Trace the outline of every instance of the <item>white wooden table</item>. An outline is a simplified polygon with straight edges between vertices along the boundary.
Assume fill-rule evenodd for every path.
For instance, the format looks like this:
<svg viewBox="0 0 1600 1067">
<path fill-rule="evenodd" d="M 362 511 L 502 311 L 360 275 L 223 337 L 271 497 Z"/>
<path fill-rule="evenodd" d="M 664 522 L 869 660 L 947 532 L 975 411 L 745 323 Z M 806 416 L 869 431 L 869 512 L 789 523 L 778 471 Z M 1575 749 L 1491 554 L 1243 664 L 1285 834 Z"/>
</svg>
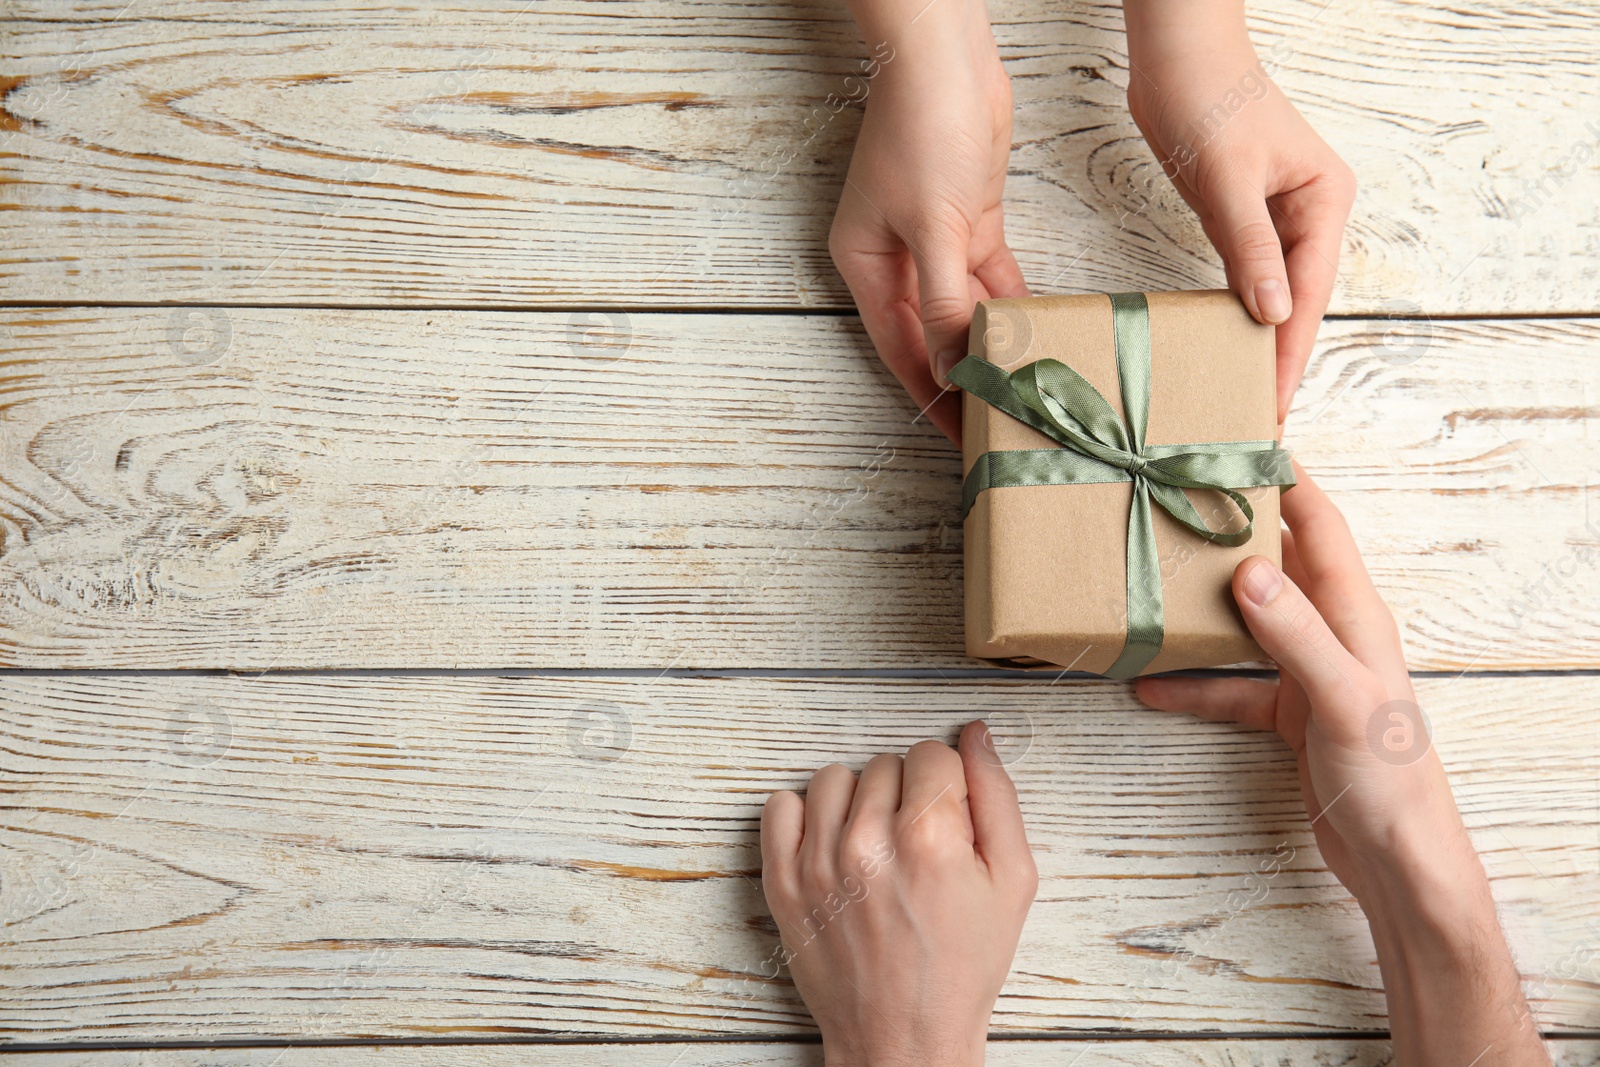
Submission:
<svg viewBox="0 0 1600 1067">
<path fill-rule="evenodd" d="M 1125 685 L 982 670 L 961 651 L 958 458 L 877 364 L 825 254 L 825 233 L 860 113 L 810 122 L 863 52 L 838 4 L 487 0 L 6 0 L 0 10 L 1 319 L 0 416 L 0 1045 L 18 1065 L 629 1064 L 665 1067 L 821 1062 L 809 1019 L 789 984 L 757 977 L 776 938 L 760 897 L 755 818 L 762 798 L 823 764 L 943 736 L 980 711 L 1007 737 L 1043 879 L 995 1025 L 995 1064 L 1379 1064 L 1388 1057 L 1380 982 L 1365 925 L 1311 843 L 1286 751 L 1273 738 L 1141 710 Z M 1404 630 L 1423 696 L 1538 1012 L 1563 1064 L 1600 1057 L 1600 655 L 1600 165 L 1595 160 L 1600 12 L 1551 3 L 1444 8 L 1417 0 L 1272 0 L 1252 5 L 1252 27 L 1280 82 L 1361 179 L 1334 308 L 1290 421 L 1289 442 L 1345 508 Z M 1216 286 L 1217 261 L 1128 120 L 1118 5 L 996 0 L 991 9 L 1018 101 L 1008 229 L 1036 292 Z M 1264 895 L 1247 887 L 1262 857 L 1294 853 Z"/>
</svg>

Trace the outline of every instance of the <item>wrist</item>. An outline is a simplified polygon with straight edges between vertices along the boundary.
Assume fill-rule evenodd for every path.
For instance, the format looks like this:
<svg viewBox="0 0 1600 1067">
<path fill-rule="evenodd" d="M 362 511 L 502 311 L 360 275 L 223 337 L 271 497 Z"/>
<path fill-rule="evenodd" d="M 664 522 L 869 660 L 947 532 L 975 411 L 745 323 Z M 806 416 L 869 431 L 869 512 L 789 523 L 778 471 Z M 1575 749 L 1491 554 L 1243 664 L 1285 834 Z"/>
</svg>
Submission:
<svg viewBox="0 0 1600 1067">
<path fill-rule="evenodd" d="M 1254 56 L 1245 22 L 1243 0 L 1125 0 L 1124 10 L 1130 60 L 1140 67 L 1190 59 L 1211 65 L 1240 51 Z"/>
<path fill-rule="evenodd" d="M 1448 967 L 1471 956 L 1486 942 L 1500 943 L 1501 939 L 1492 897 L 1485 872 L 1460 823 L 1428 837 L 1418 833 L 1397 834 L 1390 847 L 1368 864 L 1361 880 L 1359 902 L 1368 919 L 1381 953 L 1386 946 L 1408 959 L 1420 959 Z"/>
<path fill-rule="evenodd" d="M 887 1037 L 863 1041 L 849 1041 L 823 1034 L 824 1067 L 982 1067 L 985 1061 L 987 1033 L 965 1034 L 941 1038 L 918 1027 L 909 1034 L 896 1031 Z"/>
<path fill-rule="evenodd" d="M 883 64 L 882 78 L 888 81 L 945 76 L 965 70 L 999 69 L 999 60 L 983 0 L 852 0 L 851 10 L 861 34 Z"/>
</svg>

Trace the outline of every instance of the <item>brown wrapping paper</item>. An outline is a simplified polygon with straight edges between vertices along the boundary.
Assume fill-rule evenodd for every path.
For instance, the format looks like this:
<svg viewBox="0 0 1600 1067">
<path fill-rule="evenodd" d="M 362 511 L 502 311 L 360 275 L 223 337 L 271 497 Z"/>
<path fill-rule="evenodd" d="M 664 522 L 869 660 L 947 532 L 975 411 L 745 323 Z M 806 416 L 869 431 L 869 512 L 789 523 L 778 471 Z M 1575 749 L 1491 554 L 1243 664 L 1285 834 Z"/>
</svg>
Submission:
<svg viewBox="0 0 1600 1067">
<path fill-rule="evenodd" d="M 1102 673 L 1116 661 L 1125 641 L 1127 531 L 1133 488 L 1131 483 L 993 488 L 981 494 L 964 524 L 966 650 L 971 656 Z M 1152 445 L 1273 439 L 1276 435 L 1274 329 L 1255 322 L 1231 291 L 1148 293 L 1151 340 L 1151 397 L 1145 442 Z M 1239 562 L 1256 554 L 1281 562 L 1279 488 L 1242 489 L 1255 511 L 1254 533 L 1249 543 L 1233 549 L 1205 541 L 1180 525 L 1160 507 L 1152 508 L 1163 581 L 1165 636 L 1161 651 L 1143 673 L 1228 664 L 1265 658 L 1244 627 L 1231 593 L 1231 576 Z M 1008 370 L 1048 357 L 1076 369 L 1123 416 L 1110 303 L 1103 294 L 988 300 L 975 309 L 968 350 Z M 963 406 L 963 475 L 985 451 L 1058 447 L 1056 443 L 970 394 Z M 1229 505 L 1218 493 L 1190 492 L 1194 505 L 1216 525 Z"/>
</svg>

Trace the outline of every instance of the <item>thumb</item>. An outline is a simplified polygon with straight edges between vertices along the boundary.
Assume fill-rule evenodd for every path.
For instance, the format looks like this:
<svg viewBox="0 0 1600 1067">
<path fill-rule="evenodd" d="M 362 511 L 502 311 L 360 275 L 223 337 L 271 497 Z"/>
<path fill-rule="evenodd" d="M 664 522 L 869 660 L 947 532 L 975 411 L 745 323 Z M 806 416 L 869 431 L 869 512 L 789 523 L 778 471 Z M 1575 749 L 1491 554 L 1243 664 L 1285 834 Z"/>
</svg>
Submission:
<svg viewBox="0 0 1600 1067">
<path fill-rule="evenodd" d="M 920 249 L 912 249 L 918 278 L 919 312 L 928 352 L 931 373 L 936 385 L 948 390 L 945 376 L 966 353 L 969 327 L 975 302 L 968 281 L 966 258 L 967 240 L 955 232 L 941 232 L 936 236 L 926 236 L 919 240 Z"/>
<path fill-rule="evenodd" d="M 1242 177 L 1235 177 L 1223 183 L 1207 201 L 1215 220 L 1215 236 L 1232 281 L 1241 299 L 1254 318 L 1263 324 L 1276 325 L 1288 320 L 1292 312 L 1292 302 L 1282 248 L 1263 193 Z"/>
<path fill-rule="evenodd" d="M 1267 653 L 1302 685 L 1313 706 L 1338 721 L 1338 710 L 1348 707 L 1375 707 L 1386 699 L 1375 676 L 1344 648 L 1310 600 L 1274 563 L 1257 555 L 1242 562 L 1234 573 L 1233 590 L 1248 629 Z"/>
<path fill-rule="evenodd" d="M 976 720 L 963 729 L 958 746 L 964 767 L 975 847 L 992 871 L 1015 872 L 1028 869 L 1032 861 L 1014 784 L 996 751 L 987 724 Z"/>
</svg>

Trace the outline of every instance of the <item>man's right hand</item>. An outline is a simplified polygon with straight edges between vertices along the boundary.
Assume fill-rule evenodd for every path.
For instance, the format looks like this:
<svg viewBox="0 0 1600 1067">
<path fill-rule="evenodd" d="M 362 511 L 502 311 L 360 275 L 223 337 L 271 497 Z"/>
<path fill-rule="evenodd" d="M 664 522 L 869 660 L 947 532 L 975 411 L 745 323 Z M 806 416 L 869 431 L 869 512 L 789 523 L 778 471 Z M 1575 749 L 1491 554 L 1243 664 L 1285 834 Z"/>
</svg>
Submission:
<svg viewBox="0 0 1600 1067">
<path fill-rule="evenodd" d="M 1277 683 L 1247 679 L 1149 678 L 1137 683 L 1137 696 L 1154 707 L 1278 732 L 1296 754 L 1304 798 L 1324 860 L 1361 901 L 1396 860 L 1414 854 L 1419 862 L 1455 864 L 1475 857 L 1415 697 L 1392 616 L 1368 576 L 1345 520 L 1324 492 L 1297 467 L 1298 485 L 1282 495 L 1282 511 L 1289 528 L 1283 539 L 1285 573 L 1263 557 L 1248 558 L 1236 570 L 1232 589 L 1248 628 L 1281 669 Z"/>
<path fill-rule="evenodd" d="M 1233 591 L 1248 628 L 1281 670 L 1277 683 L 1241 678 L 1149 678 L 1136 683 L 1138 697 L 1157 709 L 1187 712 L 1279 733 L 1296 755 L 1302 791 L 1322 856 L 1335 875 L 1354 893 L 1369 921 L 1385 981 L 1397 1064 L 1475 1063 L 1491 1048 L 1496 1064 L 1548 1064 L 1520 987 L 1519 974 L 1500 930 L 1486 876 L 1457 811 L 1443 768 L 1416 702 L 1393 619 L 1370 580 L 1343 517 L 1321 489 L 1297 466 L 1298 485 L 1283 494 L 1284 571 L 1262 557 L 1247 559 L 1234 572 Z"/>
</svg>

